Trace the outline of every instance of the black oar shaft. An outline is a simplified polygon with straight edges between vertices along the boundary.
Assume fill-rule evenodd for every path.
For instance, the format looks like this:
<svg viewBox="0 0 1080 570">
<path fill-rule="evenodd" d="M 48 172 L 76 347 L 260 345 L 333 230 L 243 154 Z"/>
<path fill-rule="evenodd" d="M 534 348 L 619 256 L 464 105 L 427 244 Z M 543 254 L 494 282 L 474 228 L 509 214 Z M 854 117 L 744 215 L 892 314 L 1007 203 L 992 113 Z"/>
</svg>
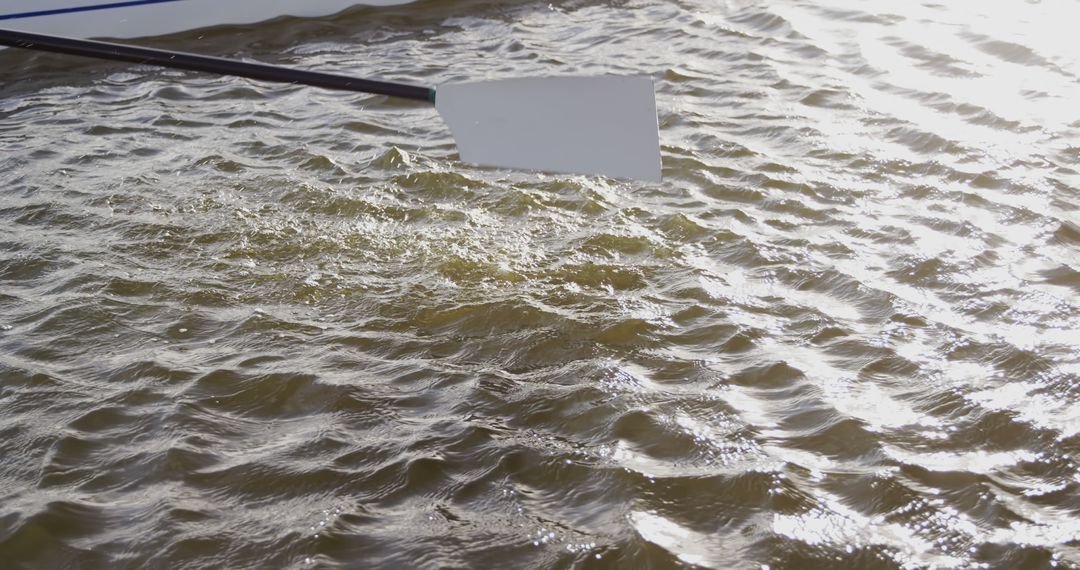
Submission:
<svg viewBox="0 0 1080 570">
<path fill-rule="evenodd" d="M 200 55 L 105 42 L 78 39 L 4 29 L 0 29 L 0 45 L 118 61 L 153 65 L 275 82 L 301 84 L 333 89 L 368 93 L 433 102 L 434 98 L 434 88 L 356 78 L 325 73 L 305 71 L 264 64 L 244 62 Z"/>
</svg>

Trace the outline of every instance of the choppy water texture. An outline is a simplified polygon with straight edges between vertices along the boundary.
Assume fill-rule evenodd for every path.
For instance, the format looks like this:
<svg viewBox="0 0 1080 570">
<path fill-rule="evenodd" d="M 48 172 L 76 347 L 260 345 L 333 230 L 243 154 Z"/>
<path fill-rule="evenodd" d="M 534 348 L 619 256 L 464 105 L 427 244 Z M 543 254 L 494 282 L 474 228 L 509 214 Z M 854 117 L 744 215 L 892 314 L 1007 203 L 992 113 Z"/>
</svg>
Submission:
<svg viewBox="0 0 1080 570">
<path fill-rule="evenodd" d="M 458 163 L 452 141 L 432 109 L 419 103 L 6 50 L 0 56 L 0 562 L 4 568 L 668 568 L 1043 568 L 1080 566 L 1080 104 L 1079 8 L 1070 0 L 975 2 L 628 0 L 624 2 L 469 0 L 358 10 L 322 20 L 282 19 L 269 26 L 221 28 L 151 40 L 157 46 L 421 84 L 543 74 L 644 73 L 656 80 L 666 181 L 656 184 L 486 169 Z"/>
</svg>

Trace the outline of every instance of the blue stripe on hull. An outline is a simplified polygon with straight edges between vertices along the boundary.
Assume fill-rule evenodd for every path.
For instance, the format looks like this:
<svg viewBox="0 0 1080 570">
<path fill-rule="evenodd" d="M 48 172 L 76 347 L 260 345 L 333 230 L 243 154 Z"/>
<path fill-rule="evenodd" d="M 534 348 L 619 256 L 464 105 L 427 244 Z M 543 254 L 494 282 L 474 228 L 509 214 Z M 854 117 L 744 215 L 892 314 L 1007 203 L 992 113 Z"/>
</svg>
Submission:
<svg viewBox="0 0 1080 570">
<path fill-rule="evenodd" d="M 0 14 L 0 21 L 6 20 L 73 13 L 91 11 L 96 11 L 135 6 L 181 1 L 183 0 L 129 0 L 131 1 L 117 2 L 85 6 L 28 12 L 9 14 Z"/>
</svg>

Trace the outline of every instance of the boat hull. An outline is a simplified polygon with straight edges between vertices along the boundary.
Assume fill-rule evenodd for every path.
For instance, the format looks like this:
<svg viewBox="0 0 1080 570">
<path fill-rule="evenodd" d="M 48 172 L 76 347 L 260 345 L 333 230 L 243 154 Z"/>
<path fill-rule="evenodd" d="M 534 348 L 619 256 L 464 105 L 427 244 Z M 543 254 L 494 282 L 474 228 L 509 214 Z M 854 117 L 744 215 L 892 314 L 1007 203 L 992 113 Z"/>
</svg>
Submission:
<svg viewBox="0 0 1080 570">
<path fill-rule="evenodd" d="M 327 16 L 357 5 L 381 6 L 407 3 L 407 0 L 192 0 L 0 0 L 0 27 L 56 35 L 87 38 L 127 38 L 159 35 L 219 25 L 255 23 L 282 16 L 311 17 Z"/>
</svg>

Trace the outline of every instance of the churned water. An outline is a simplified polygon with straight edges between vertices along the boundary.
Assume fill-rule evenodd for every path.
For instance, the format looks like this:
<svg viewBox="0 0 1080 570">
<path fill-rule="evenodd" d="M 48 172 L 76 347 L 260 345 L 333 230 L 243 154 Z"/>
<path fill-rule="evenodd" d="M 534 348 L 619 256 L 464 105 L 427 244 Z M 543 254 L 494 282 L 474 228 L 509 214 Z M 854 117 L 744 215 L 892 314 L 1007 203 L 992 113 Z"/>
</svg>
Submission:
<svg viewBox="0 0 1080 570">
<path fill-rule="evenodd" d="M 1076 568 L 1080 563 L 1080 57 L 1076 39 L 1080 10 L 1073 0 L 966 2 L 687 0 L 446 1 L 146 39 L 149 45 L 333 72 L 423 84 L 548 74 L 646 73 L 656 84 L 665 181 L 658 184 L 488 169 L 462 164 L 435 110 L 421 103 L 8 50 L 0 53 L 0 562 L 3 568 Z"/>
</svg>

